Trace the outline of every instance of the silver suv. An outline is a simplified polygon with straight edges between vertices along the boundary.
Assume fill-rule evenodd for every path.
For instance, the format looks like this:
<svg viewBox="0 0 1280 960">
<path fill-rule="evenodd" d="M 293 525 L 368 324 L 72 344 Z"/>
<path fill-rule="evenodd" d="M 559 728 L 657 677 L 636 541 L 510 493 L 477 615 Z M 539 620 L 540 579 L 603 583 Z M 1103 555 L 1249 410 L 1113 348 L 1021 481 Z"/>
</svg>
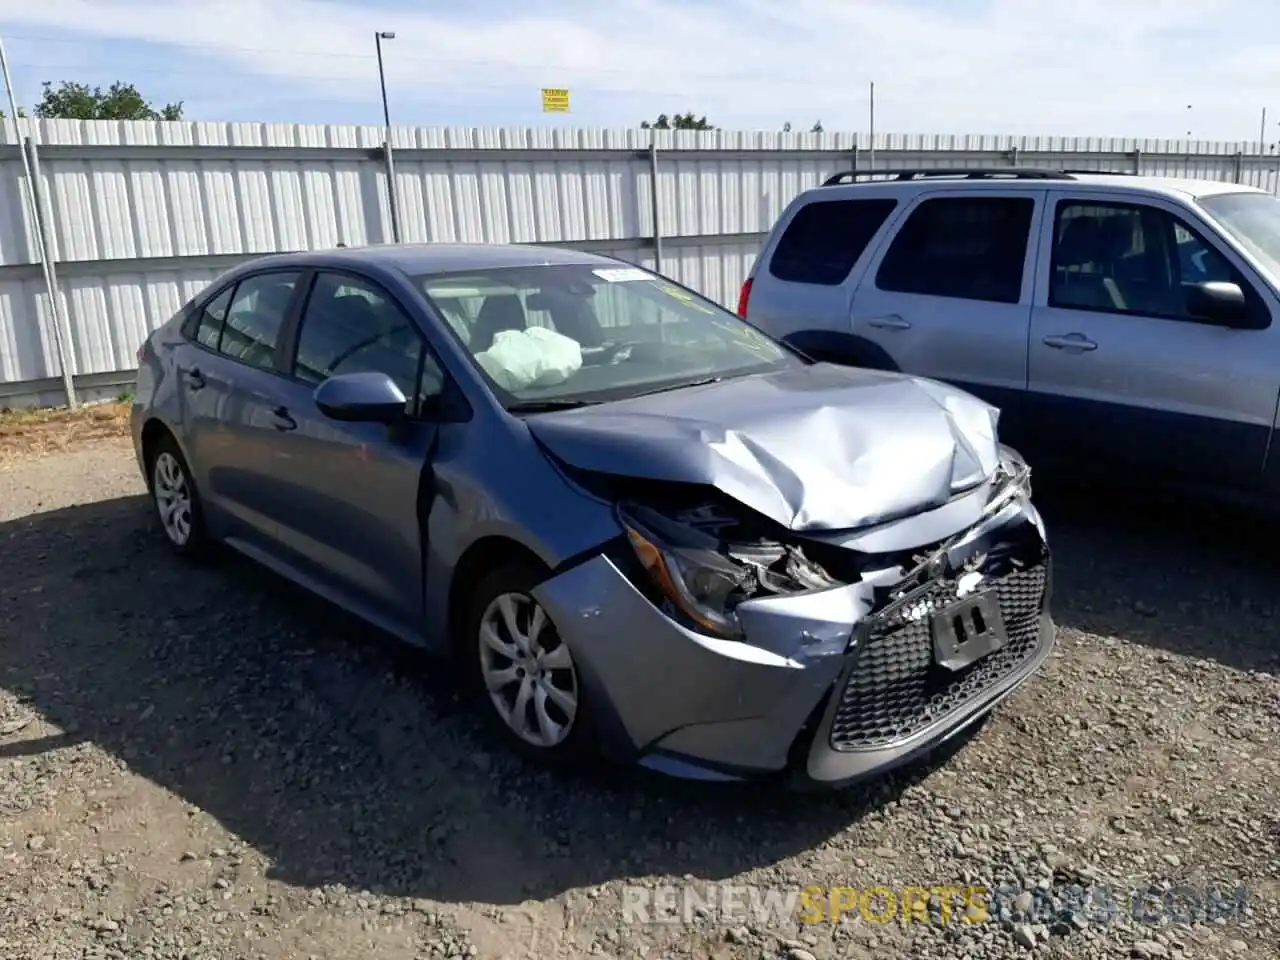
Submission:
<svg viewBox="0 0 1280 960">
<path fill-rule="evenodd" d="M 739 312 L 755 325 L 816 358 L 925 376 L 955 384 L 1001 407 L 1001 437 L 1035 461 L 1096 465 L 1112 476 L 1158 477 L 1162 484 L 1210 489 L 1218 493 L 1263 495 L 1280 490 L 1280 451 L 1271 450 L 1280 390 L 1280 263 L 1280 200 L 1263 191 L 1230 183 L 1024 169 L 889 171 L 841 174 L 795 198 L 772 230 L 741 293 Z"/>
</svg>

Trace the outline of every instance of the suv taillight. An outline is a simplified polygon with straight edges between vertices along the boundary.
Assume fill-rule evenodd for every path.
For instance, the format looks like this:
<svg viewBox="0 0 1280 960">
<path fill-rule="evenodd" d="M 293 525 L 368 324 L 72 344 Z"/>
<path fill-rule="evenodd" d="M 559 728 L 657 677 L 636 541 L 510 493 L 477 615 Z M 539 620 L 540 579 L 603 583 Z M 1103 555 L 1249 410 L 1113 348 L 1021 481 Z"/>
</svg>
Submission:
<svg viewBox="0 0 1280 960">
<path fill-rule="evenodd" d="M 748 305 L 753 282 L 752 278 L 749 277 L 742 286 L 739 299 L 737 312 L 740 317 L 744 319 L 747 317 Z"/>
</svg>

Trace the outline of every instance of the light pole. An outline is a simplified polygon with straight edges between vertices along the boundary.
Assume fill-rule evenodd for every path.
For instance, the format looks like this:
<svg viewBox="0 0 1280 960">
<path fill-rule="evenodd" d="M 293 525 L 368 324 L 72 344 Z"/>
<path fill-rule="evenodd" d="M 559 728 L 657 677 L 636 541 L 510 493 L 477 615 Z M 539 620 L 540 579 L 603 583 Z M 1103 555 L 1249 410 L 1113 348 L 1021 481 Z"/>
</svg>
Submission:
<svg viewBox="0 0 1280 960">
<path fill-rule="evenodd" d="M 394 31 L 376 31 L 374 35 L 377 54 L 378 68 L 385 127 L 384 153 L 386 166 L 392 239 L 394 243 L 400 243 L 400 222 L 394 165 L 391 127 L 382 52 L 382 41 L 394 39 L 396 35 Z"/>
</svg>

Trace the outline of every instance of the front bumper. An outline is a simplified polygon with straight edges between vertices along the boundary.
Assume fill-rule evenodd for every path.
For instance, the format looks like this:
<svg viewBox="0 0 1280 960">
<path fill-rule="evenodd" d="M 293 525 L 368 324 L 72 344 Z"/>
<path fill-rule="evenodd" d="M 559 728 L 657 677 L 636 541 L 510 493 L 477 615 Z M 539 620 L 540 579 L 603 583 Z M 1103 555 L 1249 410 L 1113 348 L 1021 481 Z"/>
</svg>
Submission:
<svg viewBox="0 0 1280 960">
<path fill-rule="evenodd" d="M 678 776 L 724 780 L 779 776 L 807 785 L 841 785 L 883 773 L 933 749 L 979 719 L 1035 672 L 1051 652 L 1055 632 L 1049 615 L 1050 563 L 1033 506 L 1018 501 L 950 548 L 944 570 L 934 570 L 901 598 L 887 604 L 868 581 L 814 594 L 753 600 L 739 606 L 746 640 L 724 641 L 689 631 L 660 612 L 607 556 L 598 556 L 542 583 L 535 592 L 573 652 L 608 755 Z M 926 614 L 956 599 L 959 570 L 988 574 L 1009 639 L 1002 647 L 957 671 L 937 666 Z"/>
</svg>

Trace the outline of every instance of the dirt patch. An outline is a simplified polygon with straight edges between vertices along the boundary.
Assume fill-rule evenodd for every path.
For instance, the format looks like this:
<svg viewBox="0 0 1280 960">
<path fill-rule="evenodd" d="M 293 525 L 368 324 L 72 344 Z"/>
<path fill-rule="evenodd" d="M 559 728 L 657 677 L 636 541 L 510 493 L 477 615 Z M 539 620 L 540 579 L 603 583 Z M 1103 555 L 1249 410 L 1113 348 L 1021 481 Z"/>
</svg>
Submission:
<svg viewBox="0 0 1280 960">
<path fill-rule="evenodd" d="M 0 465 L 66 451 L 77 447 L 125 437 L 129 432 L 130 403 L 118 401 L 84 406 L 73 411 L 65 408 L 0 411 Z"/>
<path fill-rule="evenodd" d="M 1060 645 L 1046 667 L 946 761 L 863 789 L 802 797 L 763 787 L 674 784 L 615 769 L 593 779 L 550 775 L 493 748 L 435 665 L 233 555 L 199 567 L 177 562 L 165 547 L 129 445 L 119 441 L 20 462 L 0 475 L 0 956 L 17 960 L 519 960 L 881 960 L 1124 960 L 1273 960 L 1280 937 L 1280 819 L 1274 799 L 1280 776 L 1280 647 L 1276 642 L 1278 560 L 1262 537 L 1192 514 L 1160 515 L 1129 502 L 1071 510 L 1041 499 L 1056 556 L 1054 605 Z M 982 922 L 904 920 L 868 903 L 832 922 L 804 923 L 799 909 L 753 911 L 751 898 L 817 886 L 833 891 L 938 887 L 987 890 L 993 914 Z M 1248 892 L 1240 909 L 1209 911 L 1208 893 Z M 655 906 L 648 922 L 627 912 L 637 895 Z"/>
</svg>

